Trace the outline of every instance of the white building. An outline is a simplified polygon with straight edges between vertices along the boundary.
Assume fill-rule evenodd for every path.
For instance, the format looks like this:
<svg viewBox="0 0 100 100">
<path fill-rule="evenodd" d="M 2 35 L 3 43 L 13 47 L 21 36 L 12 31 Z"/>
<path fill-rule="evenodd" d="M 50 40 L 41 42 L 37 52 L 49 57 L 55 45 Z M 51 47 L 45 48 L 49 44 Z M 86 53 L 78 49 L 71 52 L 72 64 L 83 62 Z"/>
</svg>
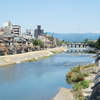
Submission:
<svg viewBox="0 0 100 100">
<path fill-rule="evenodd" d="M 19 25 L 12 25 L 12 33 L 16 35 L 21 35 L 19 36 L 23 35 L 21 33 L 21 26 Z"/>
<path fill-rule="evenodd" d="M 10 22 L 5 22 L 4 21 L 3 26 L 4 27 L 0 28 L 0 34 L 3 34 L 1 33 L 6 34 L 11 34 L 20 35 L 21 37 L 21 26 L 19 25 L 11 25 L 13 24 L 9 21 Z"/>
<path fill-rule="evenodd" d="M 32 39 L 33 37 L 33 30 L 32 29 L 28 29 L 27 28 L 26 33 L 27 34 L 23 35 L 29 39 Z"/>
<path fill-rule="evenodd" d="M 3 24 L 3 28 L 5 28 L 5 34 L 11 34 L 12 28 L 12 24 L 9 20 L 9 22 L 4 22 Z"/>
<path fill-rule="evenodd" d="M 27 29 L 26 31 L 26 35 L 33 36 L 33 30 L 31 29 Z"/>
</svg>

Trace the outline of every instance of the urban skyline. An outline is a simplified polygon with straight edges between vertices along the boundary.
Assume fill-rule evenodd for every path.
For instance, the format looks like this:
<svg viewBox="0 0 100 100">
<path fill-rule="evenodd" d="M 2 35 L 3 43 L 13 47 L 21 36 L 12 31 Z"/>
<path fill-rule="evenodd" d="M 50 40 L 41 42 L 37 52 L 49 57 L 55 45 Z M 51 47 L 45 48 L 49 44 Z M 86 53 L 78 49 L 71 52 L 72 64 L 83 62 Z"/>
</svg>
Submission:
<svg viewBox="0 0 100 100">
<path fill-rule="evenodd" d="M 19 0 L 13 2 L 13 0 L 8 0 L 10 1 L 4 0 L 0 2 L 2 3 L 1 4 L 0 8 L 4 10 L 1 10 L 0 22 L 0 26 L 2 26 L 2 23 L 5 22 L 11 21 L 16 24 L 18 24 L 22 26 L 22 32 L 25 32 L 26 29 L 35 29 L 37 25 L 41 25 L 45 31 L 46 32 L 64 33 L 84 33 L 93 32 L 100 33 L 100 16 L 99 12 L 100 8 L 99 6 L 100 2 L 99 0 L 93 1 L 95 0 L 83 0 L 85 1 L 79 0 L 41 0 L 25 0 L 24 2 Z M 7 8 L 4 8 L 5 7 Z"/>
</svg>

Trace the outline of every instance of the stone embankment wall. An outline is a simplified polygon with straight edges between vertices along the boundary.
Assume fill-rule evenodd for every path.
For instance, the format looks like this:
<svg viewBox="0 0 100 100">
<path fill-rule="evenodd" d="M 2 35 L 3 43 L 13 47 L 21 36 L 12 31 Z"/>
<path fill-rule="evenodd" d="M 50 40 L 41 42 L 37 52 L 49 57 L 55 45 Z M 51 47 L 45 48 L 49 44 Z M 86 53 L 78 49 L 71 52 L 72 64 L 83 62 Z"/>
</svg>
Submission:
<svg viewBox="0 0 100 100">
<path fill-rule="evenodd" d="M 38 59 L 42 58 L 46 56 L 50 56 L 54 54 L 55 53 L 62 52 L 66 50 L 67 50 L 67 48 L 61 47 L 56 47 L 58 48 L 46 49 L 48 50 L 35 51 L 21 54 L 11 55 L 4 56 L 0 56 L 0 66 L 2 66 L 0 67 L 9 65 L 13 64 L 20 63 L 27 60 L 32 59 L 33 59 L 33 58 L 37 60 Z"/>
</svg>

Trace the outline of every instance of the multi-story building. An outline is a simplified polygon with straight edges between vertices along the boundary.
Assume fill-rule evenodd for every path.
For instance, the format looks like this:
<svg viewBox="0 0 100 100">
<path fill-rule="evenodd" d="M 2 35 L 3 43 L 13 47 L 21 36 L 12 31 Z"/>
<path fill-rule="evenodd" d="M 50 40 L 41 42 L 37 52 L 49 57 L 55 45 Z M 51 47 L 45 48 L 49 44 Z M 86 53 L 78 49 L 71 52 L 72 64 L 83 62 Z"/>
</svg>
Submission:
<svg viewBox="0 0 100 100">
<path fill-rule="evenodd" d="M 23 36 L 28 38 L 31 39 L 33 38 L 33 30 L 31 29 L 27 29 L 26 32 L 25 36 L 24 34 Z"/>
<path fill-rule="evenodd" d="M 19 25 L 12 25 L 12 33 L 16 35 L 20 35 L 21 37 L 21 26 Z"/>
<path fill-rule="evenodd" d="M 44 30 L 41 30 L 41 26 L 39 25 L 38 24 L 37 29 L 34 30 L 34 37 L 37 39 L 39 35 L 43 35 L 44 34 Z"/>
<path fill-rule="evenodd" d="M 8 34 L 12 34 L 10 33 L 17 35 L 21 35 L 21 26 L 19 25 L 11 25 L 13 24 L 9 21 L 10 22 L 5 22 L 4 21 L 3 26 L 4 27 L 0 28 L 0 34 L 5 34 L 3 33 Z"/>
<path fill-rule="evenodd" d="M 11 34 L 12 28 L 12 24 L 9 20 L 9 22 L 5 22 L 3 23 L 3 27 L 5 30 L 5 34 Z"/>
<path fill-rule="evenodd" d="M 31 29 L 27 29 L 26 31 L 26 35 L 33 36 L 33 30 Z"/>
</svg>

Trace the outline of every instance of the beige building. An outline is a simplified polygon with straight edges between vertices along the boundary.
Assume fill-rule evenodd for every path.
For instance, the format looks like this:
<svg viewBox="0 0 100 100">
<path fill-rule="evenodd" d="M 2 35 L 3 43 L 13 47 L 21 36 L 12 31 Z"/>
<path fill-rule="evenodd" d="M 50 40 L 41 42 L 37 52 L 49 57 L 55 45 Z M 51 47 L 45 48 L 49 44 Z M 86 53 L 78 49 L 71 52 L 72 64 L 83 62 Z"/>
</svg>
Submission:
<svg viewBox="0 0 100 100">
<path fill-rule="evenodd" d="M 19 25 L 11 25 L 13 24 L 9 21 L 10 22 L 5 22 L 3 23 L 3 27 L 0 28 L 0 34 L 14 34 L 22 36 L 21 35 L 21 26 Z"/>
<path fill-rule="evenodd" d="M 40 40 L 43 42 L 44 42 L 44 46 L 47 48 L 50 48 L 58 46 L 56 44 L 56 40 L 53 36 L 43 35 L 39 35 L 38 38 Z"/>
<path fill-rule="evenodd" d="M 21 33 L 21 26 L 19 25 L 12 25 L 12 33 L 16 35 L 21 35 L 19 36 L 23 35 Z"/>
<path fill-rule="evenodd" d="M 9 22 L 4 22 L 3 24 L 3 28 L 5 28 L 5 34 L 11 34 L 12 28 L 12 24 L 9 20 Z"/>
</svg>

